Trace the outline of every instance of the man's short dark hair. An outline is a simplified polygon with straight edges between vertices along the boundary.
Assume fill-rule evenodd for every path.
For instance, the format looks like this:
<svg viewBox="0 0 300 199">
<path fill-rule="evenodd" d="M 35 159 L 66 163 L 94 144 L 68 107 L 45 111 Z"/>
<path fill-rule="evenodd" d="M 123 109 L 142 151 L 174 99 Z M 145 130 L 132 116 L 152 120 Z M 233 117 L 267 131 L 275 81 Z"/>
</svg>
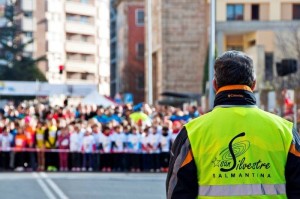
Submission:
<svg viewBox="0 0 300 199">
<path fill-rule="evenodd" d="M 231 85 L 246 85 L 250 87 L 252 87 L 255 80 L 255 76 L 252 59 L 245 54 L 245 53 L 237 51 L 228 51 L 226 52 L 216 59 L 214 67 L 215 73 L 215 78 L 217 85 L 219 88 L 224 86 Z"/>
</svg>

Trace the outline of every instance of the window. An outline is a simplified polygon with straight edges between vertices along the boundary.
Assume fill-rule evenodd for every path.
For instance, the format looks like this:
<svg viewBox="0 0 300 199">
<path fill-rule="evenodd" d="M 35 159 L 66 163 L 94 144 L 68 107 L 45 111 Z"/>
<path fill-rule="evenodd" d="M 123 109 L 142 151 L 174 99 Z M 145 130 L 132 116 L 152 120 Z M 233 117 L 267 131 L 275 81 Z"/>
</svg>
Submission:
<svg viewBox="0 0 300 199">
<path fill-rule="evenodd" d="M 88 36 L 86 35 L 82 35 L 81 37 L 81 41 L 86 42 L 88 42 Z"/>
<path fill-rule="evenodd" d="M 138 43 L 136 47 L 137 58 L 141 59 L 144 58 L 144 43 Z"/>
<path fill-rule="evenodd" d="M 89 4 L 89 0 L 80 0 L 80 2 L 85 4 Z"/>
<path fill-rule="evenodd" d="M 66 37 L 67 40 L 73 40 L 73 34 L 67 34 Z"/>
<path fill-rule="evenodd" d="M 84 54 L 81 55 L 81 60 L 85 62 L 88 60 L 88 55 Z"/>
<path fill-rule="evenodd" d="M 24 35 L 29 38 L 32 38 L 33 36 L 33 32 L 32 32 L 26 31 L 28 32 L 24 32 Z"/>
<path fill-rule="evenodd" d="M 293 19 L 296 20 L 300 20 L 300 4 L 294 4 L 293 7 Z"/>
<path fill-rule="evenodd" d="M 67 21 L 76 21 L 77 19 L 76 15 L 71 14 L 67 14 L 66 17 Z"/>
<path fill-rule="evenodd" d="M 145 25 L 144 24 L 144 11 L 145 10 L 140 9 L 136 10 L 135 20 L 136 18 L 135 22 L 136 20 L 136 25 L 141 26 Z"/>
<path fill-rule="evenodd" d="M 252 41 L 251 39 L 248 43 L 249 46 L 255 46 L 256 44 L 256 40 L 254 38 Z"/>
<path fill-rule="evenodd" d="M 257 4 L 253 4 L 251 8 L 252 8 L 252 14 L 251 12 L 252 20 L 259 20 L 259 5 Z"/>
<path fill-rule="evenodd" d="M 265 53 L 265 80 L 268 81 L 272 81 L 273 77 L 273 65 L 274 57 L 273 53 Z"/>
<path fill-rule="evenodd" d="M 144 79 L 144 74 L 141 73 L 137 75 L 137 89 L 142 90 L 146 87 L 145 86 L 144 82 L 145 84 Z"/>
<path fill-rule="evenodd" d="M 243 20 L 244 18 L 244 6 L 241 4 L 228 4 L 227 7 L 227 19 L 228 21 L 239 20 Z"/>
<path fill-rule="evenodd" d="M 89 17 L 87 16 L 80 16 L 80 22 L 85 24 L 89 23 Z"/>
<path fill-rule="evenodd" d="M 93 74 L 89 73 L 85 72 L 87 73 L 81 73 L 81 78 L 79 79 L 86 80 L 94 80 L 95 78 L 95 76 Z"/>
<path fill-rule="evenodd" d="M 33 12 L 31 11 L 24 11 L 24 16 L 27 18 L 32 18 L 33 16 Z"/>
</svg>

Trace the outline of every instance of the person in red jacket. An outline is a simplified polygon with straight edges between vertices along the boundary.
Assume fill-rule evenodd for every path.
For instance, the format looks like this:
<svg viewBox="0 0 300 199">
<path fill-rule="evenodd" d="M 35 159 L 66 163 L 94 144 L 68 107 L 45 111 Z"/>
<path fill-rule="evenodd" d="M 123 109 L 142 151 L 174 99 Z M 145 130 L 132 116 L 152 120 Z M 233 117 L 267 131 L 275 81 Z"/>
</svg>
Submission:
<svg viewBox="0 0 300 199">
<path fill-rule="evenodd" d="M 60 167 L 60 171 L 68 171 L 68 154 L 67 150 L 69 149 L 70 139 L 69 132 L 67 127 L 65 127 L 61 129 L 61 133 L 58 138 L 58 146 L 62 151 L 59 152 Z"/>
</svg>

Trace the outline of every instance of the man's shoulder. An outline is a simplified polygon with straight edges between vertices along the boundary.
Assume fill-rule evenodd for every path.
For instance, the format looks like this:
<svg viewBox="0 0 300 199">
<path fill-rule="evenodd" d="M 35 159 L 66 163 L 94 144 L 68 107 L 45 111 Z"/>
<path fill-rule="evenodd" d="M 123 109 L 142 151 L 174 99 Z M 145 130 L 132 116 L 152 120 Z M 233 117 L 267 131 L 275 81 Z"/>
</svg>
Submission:
<svg viewBox="0 0 300 199">
<path fill-rule="evenodd" d="M 184 125 L 185 126 L 187 130 L 191 128 L 191 127 L 195 128 L 195 127 L 206 123 L 204 122 L 210 119 L 209 118 L 212 116 L 213 112 L 209 112 L 207 113 L 202 115 L 198 117 L 193 119 Z"/>
<path fill-rule="evenodd" d="M 279 124 L 286 125 L 290 127 L 293 127 L 293 123 L 273 113 L 269 112 L 259 109 L 258 109 L 262 115 L 266 116 L 264 117 L 277 124 Z"/>
</svg>

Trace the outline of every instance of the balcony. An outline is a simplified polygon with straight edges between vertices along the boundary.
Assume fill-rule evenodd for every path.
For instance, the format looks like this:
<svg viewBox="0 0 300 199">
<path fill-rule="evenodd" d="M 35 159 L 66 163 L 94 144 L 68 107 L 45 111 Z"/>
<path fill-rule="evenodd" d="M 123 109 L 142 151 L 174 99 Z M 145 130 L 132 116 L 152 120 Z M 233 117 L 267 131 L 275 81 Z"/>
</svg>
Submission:
<svg viewBox="0 0 300 199">
<path fill-rule="evenodd" d="M 68 21 L 67 20 L 65 29 L 67 33 L 72 33 L 88 35 L 96 35 L 96 27 L 94 25 L 81 23 L 79 22 Z"/>
<path fill-rule="evenodd" d="M 91 62 L 86 62 L 74 60 L 67 60 L 65 65 L 66 71 L 70 72 L 85 73 L 91 73 L 95 74 L 97 71 L 97 65 L 95 63 Z"/>
<path fill-rule="evenodd" d="M 71 41 L 67 41 L 66 44 L 65 48 L 67 52 L 79 53 L 86 54 L 96 54 L 96 51 L 97 49 L 95 44 L 91 44 L 82 42 Z"/>
<path fill-rule="evenodd" d="M 66 81 L 67 84 L 79 84 L 83 85 L 88 84 L 94 84 L 97 82 L 94 80 L 90 80 L 76 79 L 71 79 L 67 78 Z"/>
<path fill-rule="evenodd" d="M 66 13 L 70 13 L 74 14 L 90 16 L 95 16 L 96 14 L 96 9 L 93 5 L 89 4 L 85 4 L 77 2 L 72 2 L 68 1 L 70 2 L 66 2 L 65 9 Z"/>
<path fill-rule="evenodd" d="M 224 22 L 217 22 L 216 26 L 216 30 L 217 32 L 221 32 L 233 34 L 237 34 L 254 31 L 263 30 L 278 30 L 276 31 L 285 30 L 290 30 L 292 26 L 293 27 L 299 27 L 300 25 L 300 21 L 228 21 Z"/>
</svg>

